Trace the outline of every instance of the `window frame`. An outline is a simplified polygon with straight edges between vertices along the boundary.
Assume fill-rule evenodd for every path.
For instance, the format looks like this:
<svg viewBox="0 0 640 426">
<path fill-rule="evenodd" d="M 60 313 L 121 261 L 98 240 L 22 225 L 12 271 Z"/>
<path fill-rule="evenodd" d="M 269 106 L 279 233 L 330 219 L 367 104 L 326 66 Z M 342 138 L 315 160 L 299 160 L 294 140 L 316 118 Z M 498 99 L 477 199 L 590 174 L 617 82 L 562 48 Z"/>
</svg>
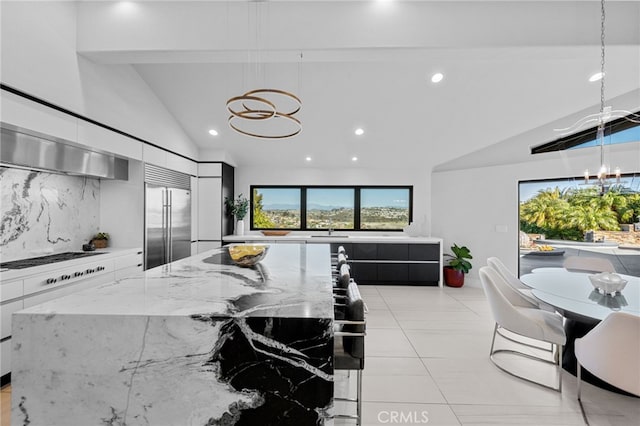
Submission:
<svg viewBox="0 0 640 426">
<path fill-rule="evenodd" d="M 307 189 L 353 189 L 354 193 L 354 229 L 349 229 L 333 228 L 334 231 L 363 232 L 402 232 L 402 229 L 361 229 L 361 200 L 360 191 L 363 189 L 395 189 L 408 190 L 409 196 L 409 216 L 408 220 L 409 224 L 413 221 L 413 185 L 250 185 L 249 191 L 250 195 L 250 231 L 272 230 L 295 231 L 328 231 L 328 228 L 307 228 Z M 295 189 L 300 190 L 300 228 L 258 228 L 254 226 L 253 210 L 254 200 L 254 190 L 262 188 L 269 189 Z"/>
<path fill-rule="evenodd" d="M 568 150 L 574 148 L 578 148 L 583 144 L 597 139 L 597 133 L 598 125 L 557 139 L 553 141 L 544 143 L 530 148 L 531 154 L 537 154 Z M 640 126 L 640 124 L 628 120 L 624 117 L 620 117 L 606 124 L 604 130 L 604 138 L 610 137 L 613 134 L 636 127 Z M 638 115 L 640 111 L 632 114 Z"/>
</svg>

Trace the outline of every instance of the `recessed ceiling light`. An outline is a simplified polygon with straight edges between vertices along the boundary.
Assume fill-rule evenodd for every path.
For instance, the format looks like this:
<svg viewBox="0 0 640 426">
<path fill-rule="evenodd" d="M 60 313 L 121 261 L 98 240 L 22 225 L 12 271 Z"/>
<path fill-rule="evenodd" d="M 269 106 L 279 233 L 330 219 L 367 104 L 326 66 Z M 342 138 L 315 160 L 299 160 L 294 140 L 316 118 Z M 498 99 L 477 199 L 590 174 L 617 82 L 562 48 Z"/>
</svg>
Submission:
<svg viewBox="0 0 640 426">
<path fill-rule="evenodd" d="M 602 72 L 598 72 L 589 77 L 589 82 L 595 82 L 601 80 L 604 74 Z"/>
<path fill-rule="evenodd" d="M 358 157 L 354 156 L 350 159 L 354 162 L 358 161 Z"/>
<path fill-rule="evenodd" d="M 213 129 L 210 129 L 208 133 L 213 136 L 217 136 L 219 134 L 217 130 Z"/>
<path fill-rule="evenodd" d="M 444 75 L 443 74 L 438 72 L 432 75 L 431 80 L 434 83 L 438 83 L 442 81 L 444 77 Z"/>
<path fill-rule="evenodd" d="M 305 161 L 309 162 L 312 161 L 312 158 L 308 156 L 305 158 Z"/>
<path fill-rule="evenodd" d="M 364 134 L 364 130 L 361 128 L 357 128 L 354 133 L 356 134 L 354 135 L 360 136 Z"/>
</svg>

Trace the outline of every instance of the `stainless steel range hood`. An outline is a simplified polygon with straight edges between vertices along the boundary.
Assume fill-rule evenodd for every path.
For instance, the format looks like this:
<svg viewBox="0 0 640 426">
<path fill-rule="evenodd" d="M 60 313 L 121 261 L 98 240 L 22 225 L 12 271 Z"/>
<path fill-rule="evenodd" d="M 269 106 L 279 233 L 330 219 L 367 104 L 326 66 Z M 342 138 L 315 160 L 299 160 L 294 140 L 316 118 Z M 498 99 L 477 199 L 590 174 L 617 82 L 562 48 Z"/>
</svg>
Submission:
<svg viewBox="0 0 640 426">
<path fill-rule="evenodd" d="M 0 123 L 1 130 L 0 149 L 0 163 L 5 165 L 64 174 L 86 176 L 104 179 L 113 179 L 128 180 L 128 160 L 117 157 L 111 154 L 89 150 L 72 142 L 50 136 L 4 123 Z"/>
</svg>

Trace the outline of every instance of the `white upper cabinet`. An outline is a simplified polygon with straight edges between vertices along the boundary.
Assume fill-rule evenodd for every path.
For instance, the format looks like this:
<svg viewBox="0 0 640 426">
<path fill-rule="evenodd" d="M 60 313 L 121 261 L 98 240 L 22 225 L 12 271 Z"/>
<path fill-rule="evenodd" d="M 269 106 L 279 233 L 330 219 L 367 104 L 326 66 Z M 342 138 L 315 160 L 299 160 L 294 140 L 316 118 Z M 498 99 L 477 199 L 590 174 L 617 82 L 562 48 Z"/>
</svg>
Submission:
<svg viewBox="0 0 640 426">
<path fill-rule="evenodd" d="M 197 164 L 196 162 L 174 154 L 172 153 L 167 153 L 167 162 L 166 167 L 170 169 L 194 176 L 197 174 Z"/>
<path fill-rule="evenodd" d="M 143 152 L 142 143 L 136 140 L 112 131 L 103 128 L 79 119 L 78 126 L 78 142 L 89 147 L 137 160 L 141 160 Z"/>
<path fill-rule="evenodd" d="M 222 236 L 222 178 L 198 178 L 198 240 L 221 240 Z"/>
<path fill-rule="evenodd" d="M 28 100 L 7 91 L 2 91 L 0 110 L 0 120 L 5 123 L 66 140 L 75 142 L 77 135 L 77 124 L 78 120 L 72 116 Z"/>
<path fill-rule="evenodd" d="M 143 144 L 143 161 L 145 162 L 176 171 L 195 176 L 197 172 L 197 163 L 195 162 L 166 151 L 148 144 Z"/>
<path fill-rule="evenodd" d="M 222 177 L 222 163 L 198 163 L 198 177 Z"/>
</svg>

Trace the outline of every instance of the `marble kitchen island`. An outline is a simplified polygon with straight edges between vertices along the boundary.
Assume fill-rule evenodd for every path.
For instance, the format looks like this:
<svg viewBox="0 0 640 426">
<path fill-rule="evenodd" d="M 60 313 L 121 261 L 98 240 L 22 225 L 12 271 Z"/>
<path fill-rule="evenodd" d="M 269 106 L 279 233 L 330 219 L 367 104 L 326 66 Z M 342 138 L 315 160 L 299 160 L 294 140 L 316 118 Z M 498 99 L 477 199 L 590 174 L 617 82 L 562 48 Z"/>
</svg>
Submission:
<svg viewBox="0 0 640 426">
<path fill-rule="evenodd" d="M 12 425 L 19 425 L 226 425 L 230 424 L 291 425 L 323 424 L 333 400 L 333 305 L 329 245 L 271 245 L 265 260 L 250 269 L 233 265 L 224 247 L 146 271 L 139 275 L 61 298 L 15 313 L 13 319 Z"/>
</svg>

